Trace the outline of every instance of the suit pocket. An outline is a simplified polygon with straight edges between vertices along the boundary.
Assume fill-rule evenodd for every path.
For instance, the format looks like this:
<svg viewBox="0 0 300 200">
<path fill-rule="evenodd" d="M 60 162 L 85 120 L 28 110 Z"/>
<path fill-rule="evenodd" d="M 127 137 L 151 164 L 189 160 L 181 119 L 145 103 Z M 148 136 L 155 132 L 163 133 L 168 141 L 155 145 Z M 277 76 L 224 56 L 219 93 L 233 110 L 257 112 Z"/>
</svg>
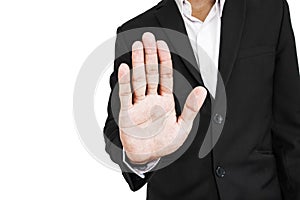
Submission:
<svg viewBox="0 0 300 200">
<path fill-rule="evenodd" d="M 255 152 L 256 153 L 263 156 L 273 156 L 274 158 L 274 155 L 272 150 L 268 150 L 256 149 Z"/>
<path fill-rule="evenodd" d="M 238 58 L 236 59 L 242 59 L 254 57 L 264 55 L 270 55 L 275 54 L 275 47 L 273 46 L 258 46 L 254 47 L 241 49 L 240 50 L 238 54 Z"/>
</svg>

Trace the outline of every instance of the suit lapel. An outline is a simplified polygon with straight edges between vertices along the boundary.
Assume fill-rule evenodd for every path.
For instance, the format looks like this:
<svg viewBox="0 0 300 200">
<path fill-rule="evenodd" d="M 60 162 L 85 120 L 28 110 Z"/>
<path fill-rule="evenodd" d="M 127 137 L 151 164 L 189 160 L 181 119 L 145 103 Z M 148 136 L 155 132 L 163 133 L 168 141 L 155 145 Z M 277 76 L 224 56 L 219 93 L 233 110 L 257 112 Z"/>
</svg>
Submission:
<svg viewBox="0 0 300 200">
<path fill-rule="evenodd" d="M 157 9 L 156 16 L 162 28 L 169 29 L 179 32 L 178 34 L 174 34 L 171 32 L 164 31 L 167 37 L 167 42 L 171 51 L 179 56 L 183 64 L 200 85 L 203 85 L 203 83 L 199 70 L 193 51 L 191 44 L 187 36 L 187 32 L 182 17 L 175 1 L 176 0 L 164 0 L 161 4 Z"/>
<path fill-rule="evenodd" d="M 220 47 L 219 60 L 219 71 L 222 77 L 223 81 L 225 85 L 227 84 L 231 74 L 238 52 L 242 35 L 246 14 L 246 0 L 226 0 L 223 11 L 222 18 Z"/>
</svg>

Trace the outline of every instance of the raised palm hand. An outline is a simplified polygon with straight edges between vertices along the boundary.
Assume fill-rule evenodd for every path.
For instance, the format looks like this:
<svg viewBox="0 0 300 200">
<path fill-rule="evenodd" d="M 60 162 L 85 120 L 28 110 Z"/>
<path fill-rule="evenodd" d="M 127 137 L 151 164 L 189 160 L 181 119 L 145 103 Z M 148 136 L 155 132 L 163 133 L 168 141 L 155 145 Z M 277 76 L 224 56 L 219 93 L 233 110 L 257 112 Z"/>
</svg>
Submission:
<svg viewBox="0 0 300 200">
<path fill-rule="evenodd" d="M 132 78 L 130 78 L 130 71 L 127 64 L 120 64 L 118 75 L 119 81 L 119 94 L 121 103 L 121 107 L 119 117 L 119 126 L 121 142 L 128 157 L 132 163 L 145 163 L 150 161 L 172 153 L 178 149 L 183 144 L 192 128 L 193 121 L 200 109 L 206 97 L 207 93 L 206 89 L 200 86 L 193 89 L 187 99 L 181 115 L 177 119 L 176 115 L 174 99 L 172 91 L 173 87 L 173 70 L 171 56 L 167 44 L 163 41 L 157 41 L 152 33 L 147 32 L 143 34 L 142 41 L 136 41 L 132 46 Z M 132 93 L 134 99 L 132 100 Z"/>
</svg>

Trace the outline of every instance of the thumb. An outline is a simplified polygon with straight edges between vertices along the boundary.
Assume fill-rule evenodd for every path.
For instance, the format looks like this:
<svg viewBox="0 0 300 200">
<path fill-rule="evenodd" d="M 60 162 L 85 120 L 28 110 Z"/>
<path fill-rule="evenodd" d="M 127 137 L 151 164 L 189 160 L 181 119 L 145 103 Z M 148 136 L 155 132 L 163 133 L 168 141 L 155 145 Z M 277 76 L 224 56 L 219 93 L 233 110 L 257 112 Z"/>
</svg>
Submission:
<svg viewBox="0 0 300 200">
<path fill-rule="evenodd" d="M 204 101 L 207 95 L 207 90 L 203 87 L 199 86 L 195 88 L 194 88 L 188 96 L 184 106 L 183 111 L 180 117 L 179 116 L 179 120 L 183 121 L 184 125 L 189 129 L 192 127 L 193 121 L 203 104 Z"/>
</svg>

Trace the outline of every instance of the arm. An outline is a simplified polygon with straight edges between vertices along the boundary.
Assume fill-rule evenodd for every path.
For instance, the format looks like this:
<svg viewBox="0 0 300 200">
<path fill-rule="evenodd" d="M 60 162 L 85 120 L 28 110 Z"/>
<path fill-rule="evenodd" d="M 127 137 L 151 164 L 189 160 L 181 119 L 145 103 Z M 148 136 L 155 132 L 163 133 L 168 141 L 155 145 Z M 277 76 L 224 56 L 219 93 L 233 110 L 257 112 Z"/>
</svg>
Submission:
<svg viewBox="0 0 300 200">
<path fill-rule="evenodd" d="M 200 86 L 196 87 L 189 93 L 181 114 L 178 118 L 176 111 L 176 103 L 173 92 L 173 70 L 171 54 L 169 49 L 167 43 L 161 40 L 156 40 L 155 36 L 149 32 L 145 32 L 142 36 L 142 41 L 137 40 L 131 44 L 126 45 L 125 41 L 130 44 L 129 40 L 122 39 L 120 33 L 117 37 L 116 43 L 115 68 L 110 80 L 112 91 L 109 102 L 108 109 L 108 118 L 104 129 L 104 133 L 106 137 L 106 149 L 112 160 L 120 166 L 124 176 L 132 190 L 136 190 L 143 186 L 149 179 L 153 173 L 146 173 L 144 180 L 132 173 L 125 173 L 131 170 L 126 167 L 126 163 L 122 162 L 122 147 L 126 150 L 126 154 L 132 163 L 139 164 L 149 163 L 155 160 L 169 155 L 173 157 L 174 153 L 181 147 L 189 135 L 192 128 L 194 119 L 201 108 L 206 98 L 207 92 L 205 88 Z M 126 47 L 131 45 L 132 52 L 126 53 Z M 114 114 L 120 116 L 113 116 L 112 109 L 119 112 Z M 113 88 L 118 85 L 117 92 Z M 129 69 L 132 68 L 132 76 Z M 114 119 L 119 119 L 116 123 Z M 160 161 L 159 164 L 164 162 Z"/>
<path fill-rule="evenodd" d="M 286 0 L 283 0 L 283 11 L 281 29 L 277 46 L 276 63 L 274 75 L 273 106 L 273 124 L 272 128 L 273 138 L 273 147 L 277 160 L 279 181 L 283 192 L 284 199 L 289 200 L 293 200 L 300 199 L 300 121 L 300 81 L 298 64 L 296 50 L 295 41 L 290 19 L 289 10 Z"/>
</svg>

